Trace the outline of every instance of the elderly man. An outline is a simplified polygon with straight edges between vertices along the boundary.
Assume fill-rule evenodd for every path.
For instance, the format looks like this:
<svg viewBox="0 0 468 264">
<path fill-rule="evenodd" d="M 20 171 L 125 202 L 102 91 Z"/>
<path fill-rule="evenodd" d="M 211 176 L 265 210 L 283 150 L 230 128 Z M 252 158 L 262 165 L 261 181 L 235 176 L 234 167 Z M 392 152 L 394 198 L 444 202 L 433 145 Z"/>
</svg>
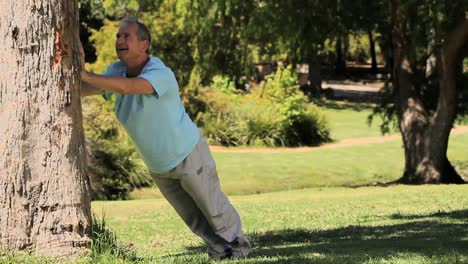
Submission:
<svg viewBox="0 0 468 264">
<path fill-rule="evenodd" d="M 192 231 L 206 241 L 209 256 L 215 259 L 246 257 L 250 252 L 250 244 L 243 232 L 239 215 L 221 190 L 215 164 L 206 141 L 186 112 L 180 98 L 178 84 L 172 71 L 158 58 L 149 55 L 151 39 L 149 31 L 145 25 L 133 19 L 122 19 L 116 38 L 116 50 L 119 60 L 108 66 L 107 70 L 101 75 L 87 72 L 83 69 L 81 73 L 82 85 L 81 96 L 102 94 L 106 100 L 115 95 L 115 111 L 117 118 L 127 131 L 161 192 Z"/>
</svg>

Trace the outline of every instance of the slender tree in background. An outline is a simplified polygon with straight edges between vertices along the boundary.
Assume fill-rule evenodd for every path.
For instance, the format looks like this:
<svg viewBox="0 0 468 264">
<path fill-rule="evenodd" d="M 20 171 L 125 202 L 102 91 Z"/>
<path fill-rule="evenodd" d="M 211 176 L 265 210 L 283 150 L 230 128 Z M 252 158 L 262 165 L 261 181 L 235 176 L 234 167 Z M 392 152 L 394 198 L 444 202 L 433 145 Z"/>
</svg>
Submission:
<svg viewBox="0 0 468 264">
<path fill-rule="evenodd" d="M 462 179 L 450 163 L 447 157 L 447 151 L 449 136 L 457 114 L 457 90 L 466 89 L 466 80 L 456 83 L 462 76 L 463 50 L 468 46 L 468 22 L 465 12 L 467 5 L 467 1 L 428 1 L 418 2 L 393 0 L 391 4 L 393 33 L 393 89 L 395 97 L 395 110 L 403 140 L 405 153 L 405 168 L 404 173 L 400 181 L 406 183 L 464 183 Z"/>
<path fill-rule="evenodd" d="M 347 9 L 347 1 L 342 1 L 338 0 L 328 1 L 309 0 L 307 1 L 263 1 L 255 13 L 256 21 L 263 22 L 256 25 L 260 31 L 268 32 L 269 36 L 262 34 L 263 39 L 258 40 L 259 46 L 273 43 L 282 54 L 286 53 L 289 59 L 292 64 L 308 64 L 309 72 L 308 79 L 310 92 L 315 93 L 321 90 L 322 75 L 321 68 L 326 56 L 325 45 L 325 40 L 336 40 L 337 50 L 341 52 L 347 50 L 342 47 L 347 45 L 340 41 L 348 38 L 349 30 L 353 28 L 351 22 L 355 23 L 356 18 Z M 344 66 L 345 53 L 341 55 L 335 54 L 337 60 Z"/>
<path fill-rule="evenodd" d="M 256 10 L 255 1 L 249 0 L 244 1 L 224 0 L 219 0 L 213 1 L 204 0 L 200 1 L 181 1 L 179 8 L 184 9 L 184 24 L 192 35 L 191 45 L 193 49 L 193 53 L 194 67 L 191 73 L 190 82 L 195 85 L 199 85 L 200 83 L 207 84 L 215 74 L 221 74 L 229 76 L 234 80 L 239 80 L 239 76 L 248 75 L 245 66 L 247 63 L 247 48 L 246 29 L 249 25 L 251 14 Z"/>
<path fill-rule="evenodd" d="M 38 255 L 53 256 L 68 256 L 81 254 L 89 249 L 90 241 L 90 200 L 88 195 L 89 185 L 85 170 L 85 156 L 84 139 L 79 91 L 80 79 L 80 63 L 78 30 L 79 32 L 77 1 L 63 0 L 19 1 L 1 0 L 0 21 L 0 69 L 0 247 L 3 249 L 31 251 Z"/>
<path fill-rule="evenodd" d="M 377 40 L 375 32 L 380 31 L 380 36 L 377 37 L 381 40 L 380 42 L 390 35 L 389 22 L 389 14 L 388 1 L 378 0 L 358 0 L 354 1 L 344 1 L 344 12 L 340 15 L 344 16 L 343 20 L 345 25 L 354 33 L 363 32 L 367 34 L 369 41 L 369 53 L 371 60 L 371 73 L 376 74 L 377 72 L 377 55 L 376 48 Z"/>
</svg>

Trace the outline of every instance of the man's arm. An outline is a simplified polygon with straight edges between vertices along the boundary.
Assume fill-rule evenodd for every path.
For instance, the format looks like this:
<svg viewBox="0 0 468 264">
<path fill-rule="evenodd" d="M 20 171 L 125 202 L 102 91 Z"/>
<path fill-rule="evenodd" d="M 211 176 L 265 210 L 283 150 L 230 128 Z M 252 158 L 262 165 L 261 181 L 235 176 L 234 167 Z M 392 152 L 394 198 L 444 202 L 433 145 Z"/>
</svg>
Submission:
<svg viewBox="0 0 468 264">
<path fill-rule="evenodd" d="M 99 89 L 83 81 L 81 83 L 80 95 L 82 96 L 99 95 L 100 95 L 104 94 L 104 90 Z"/>
<path fill-rule="evenodd" d="M 81 78 L 83 82 L 88 84 L 95 89 L 101 90 L 101 94 L 106 90 L 122 94 L 151 94 L 155 92 L 152 86 L 148 81 L 143 78 L 138 77 L 134 78 L 129 78 L 114 76 L 105 76 L 84 71 L 82 71 Z"/>
</svg>

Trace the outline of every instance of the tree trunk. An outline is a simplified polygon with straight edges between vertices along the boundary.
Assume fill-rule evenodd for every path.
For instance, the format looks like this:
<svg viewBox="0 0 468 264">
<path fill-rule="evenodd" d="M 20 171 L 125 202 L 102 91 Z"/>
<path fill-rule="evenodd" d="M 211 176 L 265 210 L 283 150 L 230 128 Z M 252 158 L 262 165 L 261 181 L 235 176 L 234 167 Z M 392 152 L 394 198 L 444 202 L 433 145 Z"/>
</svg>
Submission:
<svg viewBox="0 0 468 264">
<path fill-rule="evenodd" d="M 375 48 L 375 43 L 372 32 L 371 30 L 368 30 L 368 34 L 370 46 L 371 64 L 371 72 L 372 74 L 376 74 L 377 72 L 377 64 Z"/>
<path fill-rule="evenodd" d="M 449 135 L 456 115 L 456 94 L 454 66 L 460 56 L 451 54 L 457 54 L 458 45 L 466 43 L 466 35 L 459 32 L 467 30 L 466 20 L 463 25 L 450 34 L 445 46 L 440 52 L 438 58 L 440 81 L 438 105 L 435 113 L 431 119 L 420 97 L 414 71 L 413 63 L 407 54 L 409 41 L 403 38 L 410 35 L 403 33 L 403 26 L 394 25 L 393 34 L 393 48 L 394 54 L 393 83 L 397 96 L 396 104 L 405 153 L 405 171 L 399 181 L 403 183 L 421 184 L 426 183 L 465 183 L 447 159 L 447 151 Z M 399 2 L 394 0 L 393 19 L 396 19 L 397 14 L 395 5 Z M 401 17 L 399 21 L 404 21 Z"/>
<path fill-rule="evenodd" d="M 322 90 L 322 85 L 321 87 L 322 82 L 321 69 L 321 64 L 319 60 L 315 57 L 310 57 L 308 61 L 308 78 L 310 90 L 311 90 L 313 94 L 318 96 L 321 94 Z"/>
<path fill-rule="evenodd" d="M 62 0 L 20 1 L 0 0 L 1 5 L 0 16 L 0 69 L 0 248 L 11 250 L 27 250 L 39 255 L 55 257 L 76 256 L 88 251 L 90 243 L 90 212 L 89 182 L 85 170 L 86 166 L 81 104 L 79 95 L 80 73 L 78 9 L 76 0 Z"/>
<path fill-rule="evenodd" d="M 346 69 L 346 65 L 345 58 L 343 50 L 343 37 L 341 33 L 340 33 L 337 38 L 335 45 L 336 58 L 335 65 L 335 73 L 339 75 L 341 75 L 345 73 Z"/>
</svg>

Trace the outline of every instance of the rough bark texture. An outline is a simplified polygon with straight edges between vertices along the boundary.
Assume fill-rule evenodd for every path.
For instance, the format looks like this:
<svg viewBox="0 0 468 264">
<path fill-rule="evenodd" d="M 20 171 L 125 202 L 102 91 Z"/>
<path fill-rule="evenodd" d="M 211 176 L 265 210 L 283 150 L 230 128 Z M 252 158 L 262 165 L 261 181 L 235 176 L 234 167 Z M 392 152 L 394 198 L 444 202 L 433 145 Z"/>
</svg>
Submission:
<svg viewBox="0 0 468 264">
<path fill-rule="evenodd" d="M 79 72 L 80 64 L 78 42 L 78 9 L 76 0 L 36 0 L 22 1 L 0 0 L 0 72 L 0 245 L 3 249 L 31 251 L 37 255 L 60 257 L 82 254 L 90 247 L 90 213 L 89 185 L 85 170 L 85 154 L 81 104 L 79 94 Z"/>
<path fill-rule="evenodd" d="M 419 90 L 414 66 L 415 62 L 411 60 L 407 53 L 411 48 L 410 34 L 405 31 L 406 27 L 401 23 L 394 23 L 393 36 L 394 63 L 393 72 L 393 83 L 397 96 L 396 104 L 399 121 L 399 125 L 403 140 L 405 153 L 405 170 L 400 182 L 417 184 L 426 183 L 464 183 L 462 179 L 447 159 L 447 151 L 449 136 L 456 114 L 456 99 L 455 66 L 460 58 L 459 52 L 466 41 L 468 31 L 466 19 L 454 31 L 449 34 L 445 45 L 439 52 L 437 59 L 440 81 L 438 105 L 434 115 L 430 116 L 422 101 L 421 94 Z M 397 17 L 404 12 L 398 12 L 399 0 L 393 0 L 393 21 L 405 21 L 405 17 Z"/>
</svg>

